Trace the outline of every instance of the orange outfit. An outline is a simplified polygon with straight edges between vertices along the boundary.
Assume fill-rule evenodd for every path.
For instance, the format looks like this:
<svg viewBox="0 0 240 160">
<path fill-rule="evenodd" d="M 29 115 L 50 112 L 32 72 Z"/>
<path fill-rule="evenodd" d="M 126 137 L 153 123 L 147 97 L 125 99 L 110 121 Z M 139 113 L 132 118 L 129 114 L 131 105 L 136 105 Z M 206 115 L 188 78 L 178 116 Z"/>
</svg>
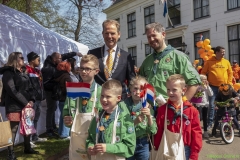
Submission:
<svg viewBox="0 0 240 160">
<path fill-rule="evenodd" d="M 232 66 L 233 76 L 237 82 L 240 78 L 240 68 L 238 64 L 236 64 Z"/>
<path fill-rule="evenodd" d="M 209 84 L 213 86 L 219 86 L 222 84 L 231 84 L 232 86 L 232 78 L 233 76 L 232 69 L 231 65 L 229 61 L 223 58 L 221 60 L 217 60 L 215 56 L 214 56 L 207 61 L 206 61 L 201 72 L 201 74 L 207 75 Z"/>
</svg>

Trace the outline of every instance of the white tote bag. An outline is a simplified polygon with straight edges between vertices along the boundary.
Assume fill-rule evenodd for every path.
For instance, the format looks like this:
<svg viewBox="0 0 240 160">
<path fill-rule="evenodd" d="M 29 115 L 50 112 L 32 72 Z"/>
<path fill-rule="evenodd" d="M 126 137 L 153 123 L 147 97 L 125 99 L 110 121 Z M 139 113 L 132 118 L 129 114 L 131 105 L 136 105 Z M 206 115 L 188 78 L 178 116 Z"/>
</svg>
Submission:
<svg viewBox="0 0 240 160">
<path fill-rule="evenodd" d="M 170 132 L 167 128 L 167 111 L 168 107 L 166 106 L 165 118 L 164 123 L 164 129 L 161 141 L 155 160 L 186 160 L 185 156 L 185 152 L 183 139 L 182 132 L 182 125 L 183 103 L 181 103 L 181 120 L 180 133 L 176 133 Z"/>
</svg>

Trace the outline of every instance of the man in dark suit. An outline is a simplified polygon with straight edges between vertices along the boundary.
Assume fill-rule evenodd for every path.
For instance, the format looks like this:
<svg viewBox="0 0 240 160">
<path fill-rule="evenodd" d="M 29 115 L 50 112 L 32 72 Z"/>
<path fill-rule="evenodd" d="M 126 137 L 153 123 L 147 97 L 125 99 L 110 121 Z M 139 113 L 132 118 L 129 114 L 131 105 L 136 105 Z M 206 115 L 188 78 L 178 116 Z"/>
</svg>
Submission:
<svg viewBox="0 0 240 160">
<path fill-rule="evenodd" d="M 105 43 L 103 46 L 92 50 L 90 50 L 88 54 L 92 54 L 96 56 L 99 60 L 100 69 L 99 73 L 95 76 L 95 81 L 100 85 L 101 85 L 106 81 L 109 79 L 115 79 L 120 81 L 123 87 L 123 90 L 122 99 L 125 99 L 127 95 L 126 94 L 126 79 L 129 84 L 131 78 L 135 76 L 134 68 L 134 64 L 132 59 L 131 54 L 123 50 L 118 46 L 117 47 L 117 43 L 120 37 L 120 25 L 117 21 L 113 20 L 105 20 L 102 25 L 103 29 L 102 33 Z"/>
</svg>

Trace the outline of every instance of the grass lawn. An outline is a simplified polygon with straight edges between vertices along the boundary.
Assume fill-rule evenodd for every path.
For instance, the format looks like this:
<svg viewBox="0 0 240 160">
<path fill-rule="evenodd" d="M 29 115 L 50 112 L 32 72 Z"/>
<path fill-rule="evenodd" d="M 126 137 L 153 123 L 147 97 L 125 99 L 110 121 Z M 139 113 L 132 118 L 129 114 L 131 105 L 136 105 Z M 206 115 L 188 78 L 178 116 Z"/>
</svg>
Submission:
<svg viewBox="0 0 240 160">
<path fill-rule="evenodd" d="M 48 138 L 48 141 L 35 143 L 38 146 L 33 149 L 40 152 L 38 153 L 40 154 L 25 154 L 23 153 L 24 149 L 23 143 L 19 144 L 13 148 L 15 149 L 14 150 L 18 160 L 45 160 L 52 156 L 56 155 L 60 155 L 62 154 L 64 150 L 68 149 L 70 141 L 68 140 L 63 140 L 55 138 Z M 7 156 L 8 152 L 7 149 L 5 150 L 0 152 L 0 160 L 5 160 Z"/>
</svg>

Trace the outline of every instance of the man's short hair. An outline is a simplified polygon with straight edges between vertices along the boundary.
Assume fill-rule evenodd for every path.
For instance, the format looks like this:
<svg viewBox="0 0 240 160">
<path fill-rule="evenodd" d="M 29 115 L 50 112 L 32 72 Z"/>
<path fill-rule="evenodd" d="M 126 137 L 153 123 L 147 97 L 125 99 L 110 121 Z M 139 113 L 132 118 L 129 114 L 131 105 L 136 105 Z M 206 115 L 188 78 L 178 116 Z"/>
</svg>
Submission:
<svg viewBox="0 0 240 160">
<path fill-rule="evenodd" d="M 54 58 L 61 53 L 56 52 L 53 52 L 51 55 L 52 58 Z"/>
<path fill-rule="evenodd" d="M 165 32 L 165 27 L 164 29 L 163 25 L 159 24 L 161 23 L 156 22 L 146 25 L 145 32 L 146 33 L 149 29 L 153 29 L 159 33 L 161 32 Z"/>
<path fill-rule="evenodd" d="M 120 25 L 118 21 L 114 20 L 106 20 L 102 23 L 103 31 L 104 31 L 105 26 L 109 24 L 112 24 L 116 26 L 118 32 L 120 32 Z"/>
<path fill-rule="evenodd" d="M 83 55 L 81 59 L 80 64 L 81 62 L 85 63 L 89 62 L 93 62 L 94 66 L 95 69 L 99 69 L 99 61 L 97 57 L 91 54 L 87 54 L 89 55 Z"/>
<path fill-rule="evenodd" d="M 180 74 L 175 74 L 173 75 L 172 75 L 167 78 L 167 82 L 171 82 L 169 81 L 175 82 L 179 80 L 180 81 L 180 85 L 183 87 L 186 87 L 186 83 L 184 77 Z"/>
<path fill-rule="evenodd" d="M 122 93 L 122 86 L 120 82 L 120 81 L 112 79 L 107 81 L 102 85 L 102 89 L 105 89 L 110 90 L 114 93 L 116 94 L 114 95 L 121 95 Z"/>
<path fill-rule="evenodd" d="M 214 50 L 214 53 L 219 52 L 220 52 L 221 49 L 225 49 L 225 48 L 221 46 L 217 46 Z"/>
</svg>

